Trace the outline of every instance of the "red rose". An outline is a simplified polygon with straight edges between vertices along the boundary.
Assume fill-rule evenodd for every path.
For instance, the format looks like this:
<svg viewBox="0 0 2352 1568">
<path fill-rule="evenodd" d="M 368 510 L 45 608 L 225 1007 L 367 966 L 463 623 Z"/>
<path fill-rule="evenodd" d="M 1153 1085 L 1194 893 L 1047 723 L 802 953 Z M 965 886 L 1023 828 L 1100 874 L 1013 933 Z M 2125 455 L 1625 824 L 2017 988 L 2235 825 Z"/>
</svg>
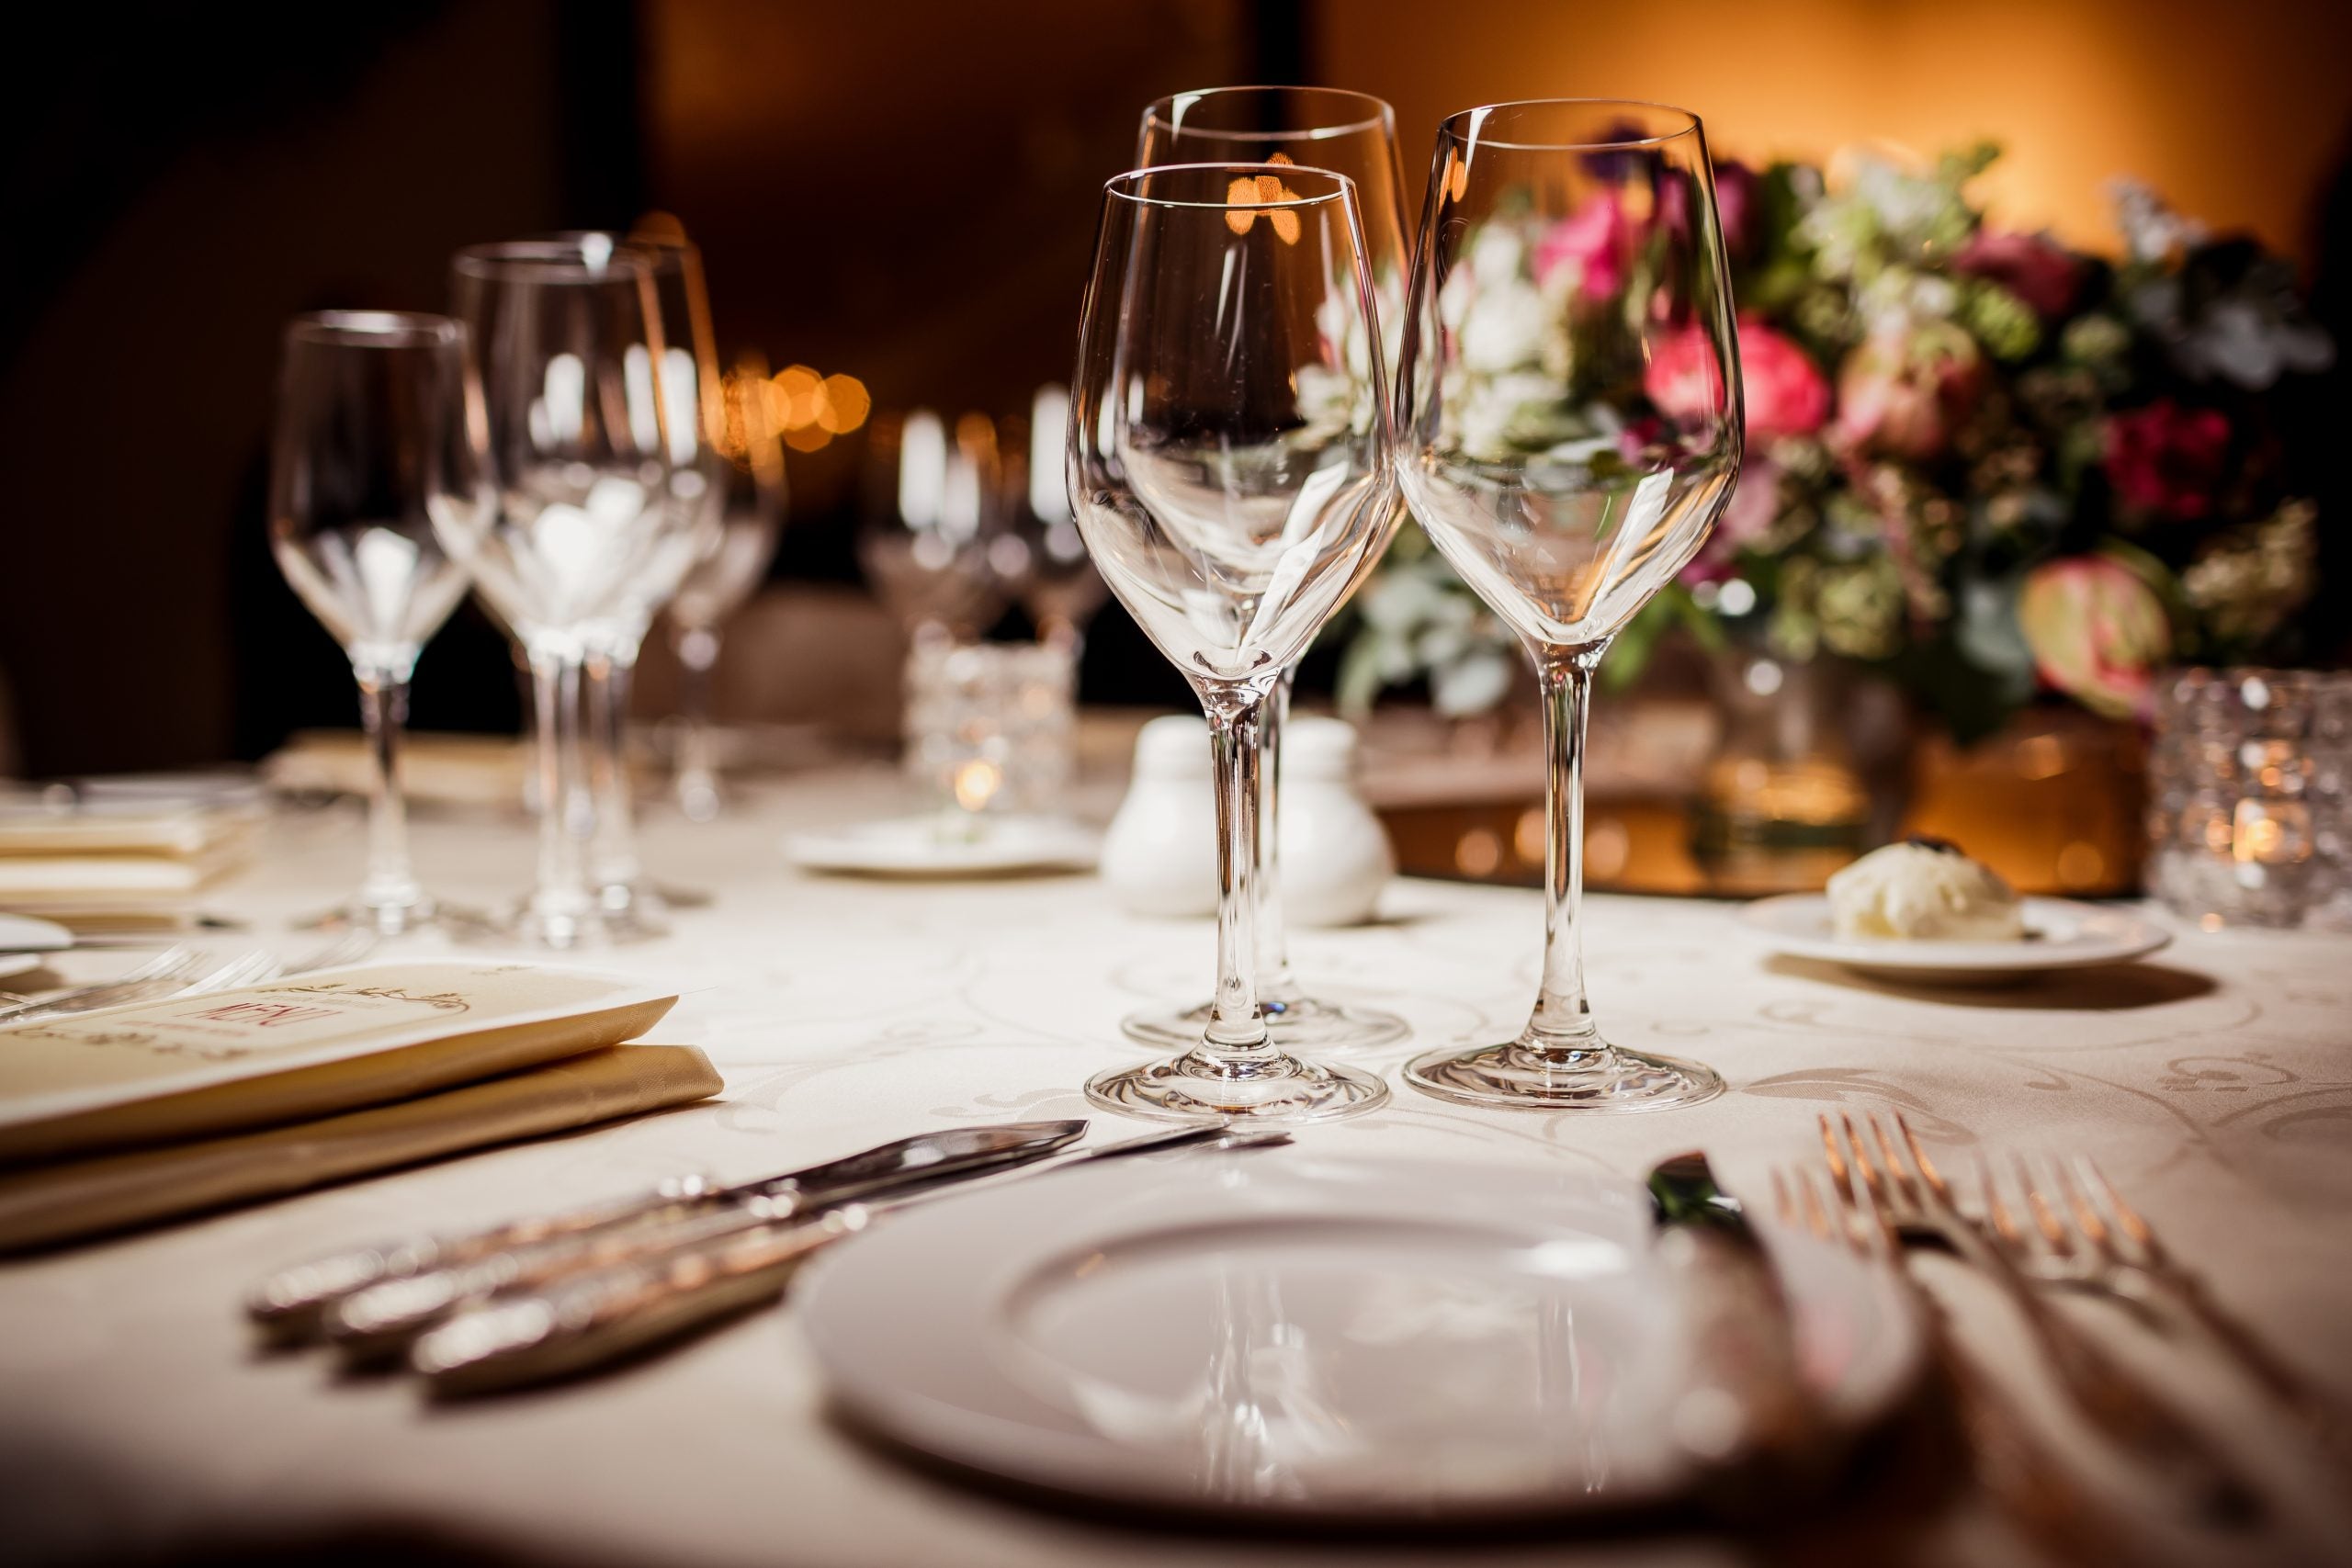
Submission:
<svg viewBox="0 0 2352 1568">
<path fill-rule="evenodd" d="M 1980 230 L 1953 259 L 1954 269 L 1964 275 L 1984 278 L 2005 287 L 2046 321 L 2061 318 L 2074 303 L 2085 272 L 2080 260 L 2045 235 Z"/>
<path fill-rule="evenodd" d="M 1742 317 L 1737 327 L 1744 391 L 1745 431 L 1752 441 L 1812 434 L 1821 427 L 1829 412 L 1830 390 L 1826 378 L 1801 346 L 1753 317 Z"/>
<path fill-rule="evenodd" d="M 2118 498 L 2125 506 L 2173 520 L 2196 520 L 2206 516 L 2213 510 L 2214 495 L 2222 483 L 2231 434 L 2227 418 L 2216 409 L 2186 409 L 2166 399 L 2139 410 L 2110 415 L 2106 423 L 2104 466 Z"/>
</svg>

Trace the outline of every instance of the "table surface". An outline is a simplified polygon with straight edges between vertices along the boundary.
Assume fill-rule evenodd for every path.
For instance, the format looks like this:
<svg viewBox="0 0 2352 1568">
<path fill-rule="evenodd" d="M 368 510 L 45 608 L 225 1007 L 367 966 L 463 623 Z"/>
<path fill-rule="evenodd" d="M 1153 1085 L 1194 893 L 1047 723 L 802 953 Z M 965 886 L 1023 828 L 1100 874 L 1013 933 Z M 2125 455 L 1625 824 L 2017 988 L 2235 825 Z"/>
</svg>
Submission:
<svg viewBox="0 0 2352 1568">
<path fill-rule="evenodd" d="M 715 905 L 678 915 L 673 936 L 599 961 L 681 989 L 684 999 L 653 1038 L 702 1044 L 728 1080 L 718 1102 L 380 1178 L 0 1268 L 0 1509 L 15 1562 L 241 1551 L 311 1540 L 427 1543 L 548 1562 L 1092 1564 L 1345 1559 L 1349 1547 L 1147 1530 L 1039 1508 L 913 1471 L 834 1426 L 787 1303 L 600 1381 L 506 1401 L 432 1408 L 399 1380 L 337 1381 L 317 1359 L 256 1352 L 236 1308 L 243 1286 L 270 1269 L 358 1240 L 580 1201 L 691 1168 L 744 1177 L 952 1122 L 1087 1113 L 1079 1085 L 1096 1069 L 1139 1055 L 1116 1032 L 1124 1012 L 1204 994 L 1213 961 L 1208 924 L 1129 919 L 1086 876 L 938 885 L 800 875 L 775 847 L 786 829 L 854 820 L 893 794 L 887 774 L 830 772 L 770 785 L 709 827 L 650 813 L 645 854 L 662 880 L 712 889 Z M 1703 1145 L 1735 1181 L 1809 1152 L 1819 1110 L 1896 1106 L 1941 1145 L 2088 1151 L 2240 1314 L 2318 1380 L 2352 1396 L 2352 944 L 2338 937 L 2187 933 L 2153 963 L 2004 990 L 1911 994 L 1750 948 L 1722 903 L 1597 897 L 1588 902 L 1589 980 L 1602 1024 L 1620 1043 L 1703 1057 L 1732 1085 L 1712 1104 L 1656 1116 L 1480 1112 L 1402 1090 L 1379 1112 L 1300 1135 L 1331 1152 L 1637 1172 L 1663 1155 Z M 1402 881 L 1369 927 L 1295 934 L 1296 966 L 1313 985 L 1404 1013 L 1414 1041 L 1362 1059 L 1392 1069 L 1412 1049 L 1515 1033 L 1535 987 L 1540 899 L 1521 890 Z M 261 863 L 214 900 L 266 929 L 326 903 L 358 874 L 356 819 L 339 809 L 277 822 Z M 2246 1391 L 2111 1314 L 2115 1341 L 2295 1498 L 2305 1495 L 2306 1455 Z M 2086 1445 L 2051 1401 L 1997 1304 L 1941 1276 L 1962 1340 L 1995 1365 L 2099 1498 L 2143 1517 L 2162 1506 Z M 417 823 L 419 863 L 445 897 L 491 904 L 520 888 L 533 858 L 528 824 L 502 815 L 447 813 Z M 1485 1543 L 1480 1556 L 1504 1562 L 1731 1562 L 1753 1547 L 1696 1531 L 1670 1536 Z M 2017 1562 L 2018 1539 L 1986 1502 L 1962 1487 L 1948 1506 L 1900 1521 L 1905 1561 Z M 2268 1540 L 2176 1544 L 2181 1562 L 2284 1561 L 2293 1549 Z M 1385 1543 L 1394 1562 L 1461 1561 L 1456 1550 Z"/>
</svg>

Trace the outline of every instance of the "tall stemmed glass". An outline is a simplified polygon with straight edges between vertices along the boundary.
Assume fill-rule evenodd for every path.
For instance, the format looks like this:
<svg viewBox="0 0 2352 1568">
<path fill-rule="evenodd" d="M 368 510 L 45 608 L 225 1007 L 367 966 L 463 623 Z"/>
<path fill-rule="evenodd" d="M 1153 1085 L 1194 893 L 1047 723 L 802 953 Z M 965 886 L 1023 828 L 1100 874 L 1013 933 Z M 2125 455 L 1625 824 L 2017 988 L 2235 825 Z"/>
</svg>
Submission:
<svg viewBox="0 0 2352 1568">
<path fill-rule="evenodd" d="M 1342 175 L 1354 181 L 1371 280 L 1384 335 L 1360 342 L 1380 342 L 1385 368 L 1393 369 L 1409 260 L 1393 111 L 1384 100 L 1351 91 L 1317 87 L 1240 86 L 1186 92 L 1159 100 L 1144 110 L 1136 145 L 1139 167 L 1225 160 L 1295 164 Z M 1260 993 L 1270 1035 L 1279 1043 L 1300 1050 L 1374 1046 L 1404 1039 L 1408 1026 L 1396 1014 L 1313 996 L 1296 980 L 1288 957 L 1279 878 L 1281 739 L 1295 672 L 1295 663 L 1283 670 L 1261 722 L 1261 820 L 1257 876 Z M 1140 1012 L 1123 1020 L 1123 1031 L 1146 1043 L 1178 1047 L 1198 1038 L 1215 1006 L 1205 1001 L 1189 1009 Z"/>
<path fill-rule="evenodd" d="M 646 239 L 589 231 L 559 237 L 592 251 L 627 249 L 647 261 L 663 340 L 655 368 L 670 457 L 667 519 L 659 545 L 628 580 L 613 612 L 600 619 L 588 641 L 585 695 L 594 830 L 588 866 L 609 934 L 618 940 L 662 935 L 663 900 L 646 881 L 636 844 L 633 785 L 627 753 L 629 694 L 642 643 L 655 615 L 672 600 L 690 570 L 719 549 L 729 466 L 718 448 L 724 398 L 700 254 L 683 239 Z"/>
<path fill-rule="evenodd" d="M 786 479 L 774 393 L 763 357 L 749 352 L 740 355 L 723 385 L 722 426 L 714 445 L 725 461 L 718 542 L 686 575 L 669 604 L 669 622 L 682 676 L 674 791 L 681 809 L 690 820 L 709 821 L 718 815 L 722 801 L 710 725 L 710 684 L 720 652 L 723 626 L 764 578 L 776 548 L 786 506 Z"/>
<path fill-rule="evenodd" d="M 629 583 L 651 569 L 680 529 L 671 502 L 672 464 L 658 371 L 665 349 L 650 265 L 639 252 L 571 239 L 499 243 L 460 251 L 452 264 L 456 314 L 468 327 L 481 405 L 474 440 L 492 489 L 481 505 L 435 508 L 435 530 L 526 649 L 534 678 L 540 826 L 537 885 L 515 919 L 517 935 L 548 946 L 570 949 L 616 939 L 586 877 L 585 844 L 593 830 L 579 746 L 580 681 L 592 645 L 623 607 Z"/>
<path fill-rule="evenodd" d="M 1396 513 L 1383 366 L 1372 352 L 1379 329 L 1352 182 L 1324 171 L 1259 164 L 1168 166 L 1128 173 L 1109 182 L 1082 318 L 1069 429 L 1069 491 L 1082 536 L 1106 583 L 1199 694 L 1211 728 L 1218 820 L 1218 975 L 1214 1009 L 1198 1040 L 1180 1057 L 1100 1075 L 1086 1086 L 1090 1100 L 1113 1110 L 1172 1119 L 1322 1119 L 1364 1111 L 1386 1097 L 1378 1077 L 1293 1056 L 1272 1040 L 1256 990 L 1260 734 L 1269 700 L 1283 675 L 1375 562 Z"/>
<path fill-rule="evenodd" d="M 1582 756 L 1592 672 L 1615 633 L 1690 560 L 1731 493 L 1742 457 L 1739 366 L 1711 169 L 1700 120 L 1679 109 L 1637 103 L 1563 100 L 1503 104 L 1447 118 L 1437 140 L 1400 360 L 1397 468 L 1415 514 L 1461 577 L 1525 643 L 1540 677 L 1548 747 L 1546 942 L 1541 991 L 1530 1022 L 1514 1041 L 1422 1055 L 1407 1066 L 1408 1081 L 1438 1097 L 1476 1104 L 1592 1111 L 1652 1110 L 1706 1100 L 1723 1088 L 1708 1067 L 1609 1045 L 1589 1016 L 1581 966 Z"/>
<path fill-rule="evenodd" d="M 362 886 L 333 919 L 392 936 L 430 923 L 437 911 L 411 869 L 399 762 L 409 682 L 419 653 L 466 592 L 466 575 L 433 532 L 435 505 L 469 506 L 475 499 L 477 471 L 469 445 L 463 330 L 445 316 L 340 310 L 298 317 L 286 331 L 271 469 L 269 526 L 273 553 L 293 590 L 343 647 L 357 682 L 372 758 L 368 865 Z"/>
</svg>

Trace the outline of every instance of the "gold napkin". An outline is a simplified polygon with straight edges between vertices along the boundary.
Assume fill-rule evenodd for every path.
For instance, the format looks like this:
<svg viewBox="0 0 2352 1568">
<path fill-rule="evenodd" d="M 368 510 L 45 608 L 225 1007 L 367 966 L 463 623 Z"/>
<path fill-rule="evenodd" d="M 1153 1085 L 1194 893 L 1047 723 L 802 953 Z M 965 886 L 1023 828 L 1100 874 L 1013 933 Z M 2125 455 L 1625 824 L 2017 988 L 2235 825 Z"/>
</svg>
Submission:
<svg viewBox="0 0 2352 1568">
<path fill-rule="evenodd" d="M 263 1131 L 0 1174 L 0 1253 L 17 1252 L 260 1198 L 288 1194 L 361 1174 L 389 1170 L 459 1151 L 532 1137 L 699 1100 L 718 1091 L 722 1081 L 701 1051 L 689 1045 L 616 1045 L 500 1077 L 396 1103 Z"/>
</svg>

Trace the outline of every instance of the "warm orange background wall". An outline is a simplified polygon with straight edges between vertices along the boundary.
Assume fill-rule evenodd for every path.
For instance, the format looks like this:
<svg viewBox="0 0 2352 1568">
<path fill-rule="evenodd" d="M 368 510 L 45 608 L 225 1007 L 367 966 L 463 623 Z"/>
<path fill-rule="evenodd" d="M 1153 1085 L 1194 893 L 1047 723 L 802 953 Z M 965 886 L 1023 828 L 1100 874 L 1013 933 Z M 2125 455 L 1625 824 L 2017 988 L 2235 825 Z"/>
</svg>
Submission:
<svg viewBox="0 0 2352 1568">
<path fill-rule="evenodd" d="M 1926 152 L 1990 135 L 2008 150 L 1982 187 L 2002 218 L 2105 251 L 2116 244 L 2103 187 L 2116 175 L 2138 175 L 2216 228 L 2250 228 L 2274 244 L 2308 257 L 2315 194 L 2352 144 L 2352 0 L 1314 0 L 1309 54 L 1321 79 L 1385 96 L 1397 107 L 1408 186 L 1417 197 L 1430 135 L 1442 114 L 1480 103 L 1527 96 L 1631 96 L 1671 101 L 1702 114 L 1718 156 L 1820 155 L 1855 140 L 1883 137 Z"/>
</svg>

